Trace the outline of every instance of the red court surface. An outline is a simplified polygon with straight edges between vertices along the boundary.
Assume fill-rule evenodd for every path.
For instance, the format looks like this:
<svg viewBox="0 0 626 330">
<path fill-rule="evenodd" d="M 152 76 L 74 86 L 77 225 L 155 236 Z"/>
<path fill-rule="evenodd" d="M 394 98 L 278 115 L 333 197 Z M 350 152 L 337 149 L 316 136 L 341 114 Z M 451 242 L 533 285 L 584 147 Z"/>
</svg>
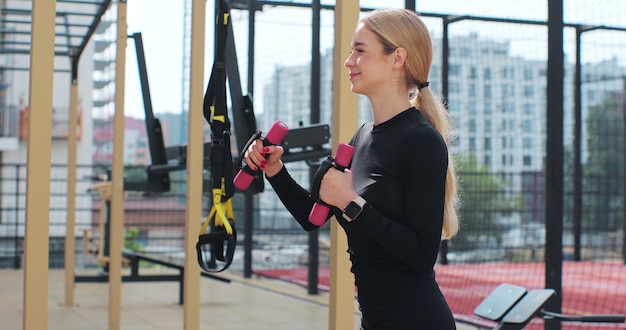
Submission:
<svg viewBox="0 0 626 330">
<path fill-rule="evenodd" d="M 437 280 L 457 320 L 471 323 L 476 322 L 486 325 L 490 324 L 473 315 L 474 308 L 493 290 L 501 283 L 509 283 L 525 287 L 529 290 L 545 288 L 545 263 L 486 263 L 484 264 L 440 265 L 435 266 Z M 601 314 L 626 314 L 626 266 L 621 262 L 605 262 L 584 261 L 580 262 L 563 262 L 563 304 L 562 313 L 576 315 Z M 291 282 L 307 287 L 307 268 L 295 268 L 293 269 L 276 269 L 256 270 L 255 274 Z M 626 324 L 609 324 L 564 322 L 561 329 L 626 329 Z M 320 268 L 319 273 L 319 290 L 329 290 L 329 268 Z M 543 320 L 536 318 L 525 329 L 543 329 Z"/>
</svg>

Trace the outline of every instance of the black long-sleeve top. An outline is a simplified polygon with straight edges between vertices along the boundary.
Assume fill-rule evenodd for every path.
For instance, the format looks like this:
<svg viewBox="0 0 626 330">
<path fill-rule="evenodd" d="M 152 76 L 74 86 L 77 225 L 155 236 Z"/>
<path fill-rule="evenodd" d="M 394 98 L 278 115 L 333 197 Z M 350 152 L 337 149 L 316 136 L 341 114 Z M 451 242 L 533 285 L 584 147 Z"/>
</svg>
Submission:
<svg viewBox="0 0 626 330">
<path fill-rule="evenodd" d="M 375 127 L 371 122 L 359 128 L 350 143 L 356 148 L 351 165 L 355 191 L 367 201 L 367 206 L 358 218 L 351 222 L 344 220 L 339 209 L 331 207 L 331 215 L 335 215 L 347 234 L 350 257 L 357 287 L 388 287 L 414 284 L 433 279 L 433 269 L 439 249 L 442 229 L 448 156 L 447 147 L 443 138 L 414 107 Z M 306 231 L 318 228 L 307 220 L 314 202 L 308 192 L 292 179 L 284 167 L 279 173 L 268 180 L 285 206 Z"/>
</svg>

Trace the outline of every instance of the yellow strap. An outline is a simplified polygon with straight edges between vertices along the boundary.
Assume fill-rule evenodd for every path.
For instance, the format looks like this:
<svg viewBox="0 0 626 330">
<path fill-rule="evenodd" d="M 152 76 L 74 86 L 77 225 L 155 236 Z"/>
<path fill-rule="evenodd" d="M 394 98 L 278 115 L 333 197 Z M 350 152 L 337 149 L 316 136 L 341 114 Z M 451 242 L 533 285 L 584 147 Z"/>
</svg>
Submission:
<svg viewBox="0 0 626 330">
<path fill-rule="evenodd" d="M 210 212 L 201 228 L 199 236 L 205 233 L 211 220 L 211 219 L 215 218 L 215 226 L 221 226 L 225 227 L 226 231 L 229 235 L 233 235 L 233 230 L 229 220 L 234 218 L 234 215 L 232 203 L 232 199 L 227 200 L 225 203 L 221 203 L 222 189 L 213 189 L 213 206 Z"/>
<path fill-rule="evenodd" d="M 204 223 L 201 228 L 199 235 L 201 235 L 205 233 L 208 228 L 208 226 L 215 213 L 216 210 L 213 206 L 212 208 Z"/>
<path fill-rule="evenodd" d="M 225 123 L 225 115 L 215 115 L 215 108 L 216 107 L 212 106 L 210 108 L 213 119 L 214 120 L 224 123 Z"/>
</svg>

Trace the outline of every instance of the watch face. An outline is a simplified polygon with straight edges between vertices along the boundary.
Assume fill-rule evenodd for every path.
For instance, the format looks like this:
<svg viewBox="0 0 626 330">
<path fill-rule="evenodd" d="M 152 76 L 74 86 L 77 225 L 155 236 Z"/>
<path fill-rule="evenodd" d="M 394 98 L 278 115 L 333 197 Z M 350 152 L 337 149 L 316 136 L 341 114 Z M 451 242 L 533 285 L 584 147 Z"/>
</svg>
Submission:
<svg viewBox="0 0 626 330">
<path fill-rule="evenodd" d="M 355 202 L 353 201 L 349 203 L 344 212 L 348 217 L 352 219 L 356 218 L 361 211 L 362 207 Z"/>
</svg>

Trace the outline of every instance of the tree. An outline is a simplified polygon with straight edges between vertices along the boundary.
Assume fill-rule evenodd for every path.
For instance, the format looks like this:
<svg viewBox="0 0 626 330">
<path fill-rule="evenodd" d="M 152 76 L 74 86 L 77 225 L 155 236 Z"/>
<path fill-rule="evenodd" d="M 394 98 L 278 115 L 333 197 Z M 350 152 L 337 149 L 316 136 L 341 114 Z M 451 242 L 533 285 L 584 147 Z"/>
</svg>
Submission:
<svg viewBox="0 0 626 330">
<path fill-rule="evenodd" d="M 594 107 L 590 107 L 586 121 L 587 135 L 587 158 L 584 167 L 583 196 L 583 226 L 600 231 L 614 231 L 619 229 L 624 210 L 623 198 L 624 194 L 624 112 L 616 98 L 611 98 Z"/>
<path fill-rule="evenodd" d="M 459 195 L 461 202 L 459 211 L 461 222 L 461 227 L 458 234 L 451 242 L 451 247 L 456 250 L 477 248 L 490 237 L 495 237 L 499 242 L 502 227 L 498 220 L 502 215 L 509 214 L 513 211 L 514 204 L 512 200 L 516 198 L 506 195 L 506 183 L 495 174 L 490 173 L 487 166 L 478 167 L 475 156 L 471 155 L 465 159 L 458 158 L 459 170 Z"/>
</svg>

